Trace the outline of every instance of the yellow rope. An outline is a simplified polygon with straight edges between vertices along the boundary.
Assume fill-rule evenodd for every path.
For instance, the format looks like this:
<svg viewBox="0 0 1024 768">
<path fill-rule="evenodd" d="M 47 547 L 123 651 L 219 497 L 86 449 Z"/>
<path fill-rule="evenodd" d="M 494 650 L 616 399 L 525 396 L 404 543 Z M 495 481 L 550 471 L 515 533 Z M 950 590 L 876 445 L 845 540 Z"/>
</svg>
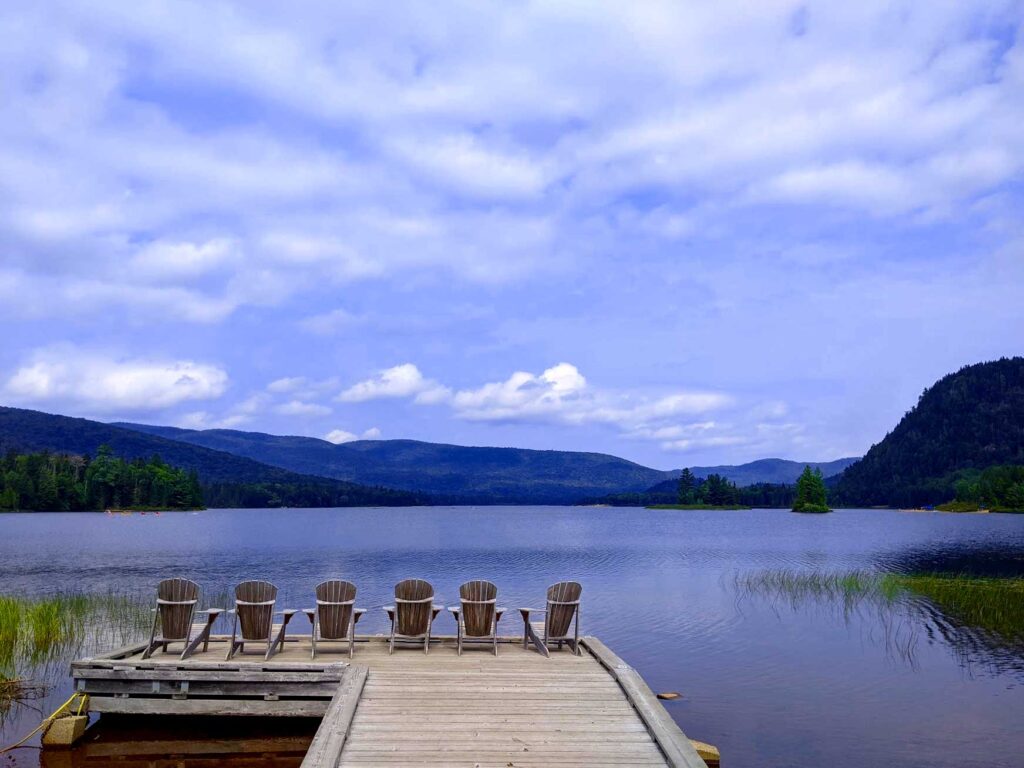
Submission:
<svg viewBox="0 0 1024 768">
<path fill-rule="evenodd" d="M 49 725 L 65 710 L 69 708 L 76 698 L 80 699 L 76 715 L 81 715 L 88 702 L 88 695 L 76 692 L 65 702 L 46 718 L 34 729 L 23 738 L 17 742 L 7 747 L 0 748 L 0 754 L 6 753 L 22 746 L 35 734 Z"/>
</svg>

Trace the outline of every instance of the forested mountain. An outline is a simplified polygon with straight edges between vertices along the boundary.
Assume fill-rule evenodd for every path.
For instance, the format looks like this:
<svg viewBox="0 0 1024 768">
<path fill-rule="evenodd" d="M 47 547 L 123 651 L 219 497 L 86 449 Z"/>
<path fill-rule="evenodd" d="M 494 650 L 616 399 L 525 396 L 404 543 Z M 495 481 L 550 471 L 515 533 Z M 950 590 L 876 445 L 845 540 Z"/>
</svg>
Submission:
<svg viewBox="0 0 1024 768">
<path fill-rule="evenodd" d="M 794 484 L 806 466 L 810 466 L 812 470 L 820 470 L 824 478 L 839 474 L 858 460 L 855 456 L 827 462 L 810 462 L 794 461 L 775 458 L 762 459 L 735 466 L 729 465 L 698 467 L 689 467 L 696 477 L 705 478 L 715 473 L 742 487 L 759 483 L 780 484 Z"/>
<path fill-rule="evenodd" d="M 357 441 L 337 445 L 315 438 L 226 430 L 195 431 L 170 427 L 123 423 L 118 426 L 231 453 L 299 472 L 321 475 L 356 482 L 424 492 L 449 501 L 467 503 L 574 503 L 611 494 L 634 494 L 646 491 L 659 482 L 674 480 L 680 472 L 655 470 L 618 457 L 597 453 L 461 446 L 407 440 Z M 740 485 L 793 483 L 807 463 L 827 475 L 838 473 L 856 459 L 850 458 L 824 463 L 766 459 L 736 466 L 696 467 L 694 473 L 703 478 L 715 473 Z"/>
<path fill-rule="evenodd" d="M 922 394 L 917 404 L 882 441 L 872 447 L 862 459 L 845 470 L 834 486 L 833 499 L 841 505 L 872 505 L 911 506 L 944 502 L 954 498 L 956 482 L 965 471 L 982 469 L 995 465 L 1024 464 L 1024 358 L 1015 357 L 968 366 L 942 378 Z"/>
<path fill-rule="evenodd" d="M 232 454 L 98 422 L 0 406 L 0 455 L 10 452 L 25 453 L 48 451 L 52 453 L 94 457 L 103 445 L 109 446 L 112 455 L 126 460 L 147 459 L 157 455 L 170 466 L 196 473 L 202 485 L 206 506 L 311 506 L 406 505 L 425 502 L 426 496 L 338 481 L 334 479 L 301 474 Z"/>
<path fill-rule="evenodd" d="M 461 446 L 406 440 L 358 441 L 337 445 L 313 438 L 224 430 L 195 431 L 135 424 L 118 425 L 184 442 L 233 453 L 284 468 L 357 482 L 426 493 L 456 503 L 574 503 L 582 498 L 623 491 L 641 491 L 659 481 L 679 474 L 649 468 L 617 457 L 597 453 Z"/>
</svg>

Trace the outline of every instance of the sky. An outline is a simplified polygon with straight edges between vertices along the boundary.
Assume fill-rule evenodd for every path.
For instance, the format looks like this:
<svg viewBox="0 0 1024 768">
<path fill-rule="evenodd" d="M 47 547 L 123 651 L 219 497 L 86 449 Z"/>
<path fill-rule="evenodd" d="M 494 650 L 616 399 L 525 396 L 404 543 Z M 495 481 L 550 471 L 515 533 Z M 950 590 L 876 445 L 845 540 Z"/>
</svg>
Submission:
<svg viewBox="0 0 1024 768">
<path fill-rule="evenodd" d="M 889 431 L 929 384 L 962 365 L 1024 353 L 1024 5 L 1019 2 L 563 2 L 135 2 L 7 0 L 0 10 L 0 403 L 90 418 L 307 435 L 333 440 L 409 438 L 463 444 L 602 451 L 665 469 L 769 457 L 819 461 L 860 454 Z"/>
</svg>

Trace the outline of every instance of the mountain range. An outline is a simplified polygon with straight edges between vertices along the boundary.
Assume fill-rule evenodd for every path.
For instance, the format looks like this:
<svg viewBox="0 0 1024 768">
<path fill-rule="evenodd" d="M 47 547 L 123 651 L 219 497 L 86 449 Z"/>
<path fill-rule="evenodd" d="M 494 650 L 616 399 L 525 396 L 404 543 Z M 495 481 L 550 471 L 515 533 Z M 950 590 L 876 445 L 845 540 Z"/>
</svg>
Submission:
<svg viewBox="0 0 1024 768">
<path fill-rule="evenodd" d="M 115 455 L 129 459 L 159 454 L 170 465 L 196 470 L 205 487 L 218 489 L 216 499 L 268 505 L 294 498 L 299 503 L 407 504 L 411 503 L 564 504 L 611 495 L 656 491 L 669 494 L 679 470 L 662 471 L 602 453 L 462 446 L 406 440 L 364 440 L 338 444 L 315 438 L 228 430 L 193 430 L 133 423 L 111 424 L 0 406 L 0 450 L 95 453 L 100 445 L 109 444 Z M 862 459 L 843 458 L 828 462 L 801 462 L 772 458 L 736 465 L 690 467 L 695 476 L 721 475 L 738 485 L 793 483 L 806 464 L 828 476 L 835 504 L 850 506 L 875 505 L 905 506 L 949 500 L 962 473 L 1002 464 L 1024 464 L 1024 358 L 1017 357 L 969 366 L 947 376 L 925 391 L 916 406 Z M 256 496 L 222 486 L 260 486 Z"/>
<path fill-rule="evenodd" d="M 422 495 L 366 486 L 307 474 L 298 473 L 240 456 L 113 425 L 84 419 L 0 406 L 0 452 L 14 451 L 23 453 L 41 451 L 95 456 L 100 446 L 107 445 L 115 456 L 126 459 L 145 458 L 158 455 L 170 465 L 196 471 L 209 497 L 216 499 L 241 499 L 247 504 L 263 506 L 268 498 L 285 504 L 292 499 L 320 499 L 336 503 L 346 500 L 364 505 L 407 505 L 425 501 Z"/>
</svg>

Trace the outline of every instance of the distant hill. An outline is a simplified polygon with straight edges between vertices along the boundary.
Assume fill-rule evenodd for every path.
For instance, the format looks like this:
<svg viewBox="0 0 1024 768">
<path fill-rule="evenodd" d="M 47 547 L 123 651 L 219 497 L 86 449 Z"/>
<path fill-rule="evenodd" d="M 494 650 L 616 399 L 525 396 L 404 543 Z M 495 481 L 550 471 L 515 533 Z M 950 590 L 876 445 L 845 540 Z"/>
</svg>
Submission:
<svg viewBox="0 0 1024 768">
<path fill-rule="evenodd" d="M 231 453 L 295 471 L 321 475 L 360 483 L 421 492 L 459 503 L 572 503 L 584 498 L 615 492 L 641 491 L 677 473 L 656 470 L 614 456 L 597 453 L 447 445 L 408 440 L 356 441 L 338 445 L 314 438 L 225 430 L 197 431 L 137 424 L 120 424 L 125 428 Z"/>
<path fill-rule="evenodd" d="M 805 467 L 809 465 L 813 469 L 820 469 L 825 478 L 839 474 L 858 460 L 855 456 L 827 462 L 796 461 L 774 458 L 761 459 L 739 465 L 729 465 L 694 467 L 689 468 L 697 477 L 705 478 L 712 474 L 718 474 L 742 487 L 758 483 L 793 484 Z"/>
<path fill-rule="evenodd" d="M 361 504 L 412 504 L 424 499 L 408 493 L 401 493 L 297 473 L 233 454 L 99 422 L 21 409 L 0 406 L 0 453 L 44 451 L 94 456 L 101 445 L 109 445 L 114 455 L 124 459 L 148 458 L 157 453 L 172 466 L 196 471 L 206 490 L 213 491 L 214 498 L 248 500 L 251 504 L 274 495 L 283 502 L 312 497 L 331 501 L 338 505 L 345 501 Z"/>
<path fill-rule="evenodd" d="M 833 493 L 836 502 L 845 505 L 865 505 L 914 506 L 951 500 L 957 472 L 1003 464 L 1024 464 L 1024 357 L 1015 357 L 968 366 L 944 377 L 923 392 L 917 404 L 882 441 L 872 447 L 862 459 L 845 470 L 835 483 Z"/>
</svg>

